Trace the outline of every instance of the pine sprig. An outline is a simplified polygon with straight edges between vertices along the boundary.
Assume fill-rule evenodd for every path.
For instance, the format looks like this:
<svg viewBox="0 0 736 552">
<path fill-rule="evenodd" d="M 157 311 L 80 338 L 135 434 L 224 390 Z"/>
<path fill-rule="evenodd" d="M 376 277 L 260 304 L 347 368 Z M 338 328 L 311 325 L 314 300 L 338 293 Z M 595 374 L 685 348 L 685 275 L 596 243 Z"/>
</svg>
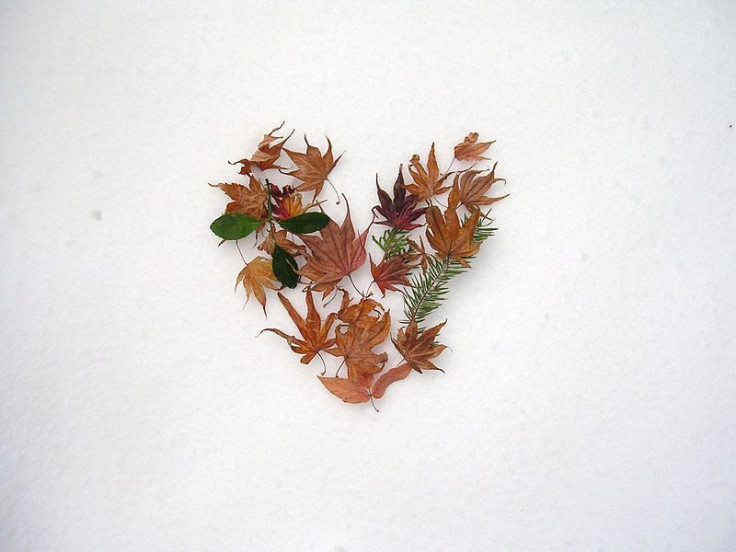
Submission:
<svg viewBox="0 0 736 552">
<path fill-rule="evenodd" d="M 401 255 L 407 253 L 409 250 L 408 236 L 410 232 L 400 229 L 390 228 L 385 230 L 382 236 L 377 239 L 373 237 L 373 241 L 383 250 L 386 258 Z"/>
<path fill-rule="evenodd" d="M 449 258 L 441 259 L 434 256 L 429 262 L 426 269 L 422 273 L 412 276 L 410 280 L 411 285 L 403 291 L 404 299 L 404 313 L 405 319 L 400 322 L 407 325 L 412 319 L 420 326 L 428 316 L 441 305 L 449 292 L 448 284 L 451 279 L 469 268 Z M 493 219 L 480 217 L 474 233 L 473 242 L 482 242 L 494 234 L 496 228 L 492 227 Z"/>
</svg>

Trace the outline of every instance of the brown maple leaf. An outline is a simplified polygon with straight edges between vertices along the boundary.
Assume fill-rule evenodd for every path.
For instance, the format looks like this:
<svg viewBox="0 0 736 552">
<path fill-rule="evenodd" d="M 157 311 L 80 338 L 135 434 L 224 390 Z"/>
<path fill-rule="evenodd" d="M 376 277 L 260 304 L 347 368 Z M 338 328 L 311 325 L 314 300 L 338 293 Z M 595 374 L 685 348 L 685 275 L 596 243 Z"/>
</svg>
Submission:
<svg viewBox="0 0 736 552">
<path fill-rule="evenodd" d="M 252 175 L 249 175 L 249 186 L 245 186 L 237 183 L 221 183 L 210 186 L 219 188 L 233 200 L 226 207 L 225 214 L 237 213 L 247 215 L 260 220 L 265 220 L 267 216 L 267 209 L 266 202 L 268 196 L 264 187 L 259 180 Z"/>
<path fill-rule="evenodd" d="M 311 290 L 306 295 L 307 313 L 306 319 L 302 319 L 289 300 L 280 293 L 278 295 L 283 305 L 302 336 L 302 340 L 275 328 L 267 328 L 263 330 L 272 332 L 285 339 L 294 352 L 303 355 L 300 363 L 307 364 L 320 352 L 334 345 L 335 339 L 327 337 L 336 318 L 336 313 L 330 313 L 323 323 L 320 315 L 315 306 Z"/>
<path fill-rule="evenodd" d="M 300 269 L 299 274 L 309 279 L 315 284 L 314 288 L 326 295 L 333 291 L 339 281 L 345 276 L 360 268 L 365 262 L 367 255 L 365 249 L 368 228 L 357 237 L 350 216 L 350 210 L 348 206 L 345 218 L 341 226 L 331 220 L 324 228 L 319 231 L 319 236 L 313 235 L 300 235 L 301 239 L 310 250 L 306 255 L 307 263 Z"/>
<path fill-rule="evenodd" d="M 479 136 L 478 133 L 472 132 L 465 137 L 464 141 L 456 145 L 454 148 L 455 159 L 462 161 L 478 161 L 488 159 L 488 158 L 482 156 L 495 141 L 485 142 L 477 142 Z"/>
<path fill-rule="evenodd" d="M 247 301 L 252 293 L 262 306 L 265 314 L 266 298 L 265 288 L 274 290 L 278 289 L 279 285 L 273 273 L 270 260 L 260 256 L 247 263 L 237 276 L 235 287 L 242 283 L 246 291 Z"/>
<path fill-rule="evenodd" d="M 471 266 L 465 259 L 476 255 L 480 247 L 480 243 L 472 241 L 480 214 L 480 210 L 475 210 L 462 226 L 458 218 L 456 210 L 452 206 L 445 210 L 444 217 L 437 206 L 430 206 L 426 213 L 428 228 L 426 234 L 429 243 L 441 258 L 454 260 L 467 267 Z"/>
<path fill-rule="evenodd" d="M 364 403 L 369 401 L 371 396 L 367 388 L 346 378 L 317 376 L 329 392 L 341 399 L 347 403 Z"/>
<path fill-rule="evenodd" d="M 406 378 L 413 369 L 410 365 L 406 363 L 391 369 L 381 375 L 374 383 L 371 390 L 371 395 L 375 398 L 382 398 L 389 385 L 395 382 Z"/>
<path fill-rule="evenodd" d="M 439 168 L 437 162 L 433 143 L 429 153 L 426 170 L 420 162 L 420 157 L 416 154 L 411 158 L 409 170 L 414 182 L 411 184 L 406 184 L 405 187 L 410 193 L 425 201 L 448 190 L 450 187 L 442 187 L 442 184 L 450 174 L 440 175 Z"/>
<path fill-rule="evenodd" d="M 455 207 L 459 204 L 463 204 L 470 210 L 484 206 L 488 206 L 509 196 L 508 194 L 500 197 L 489 197 L 485 195 L 495 183 L 501 181 L 505 182 L 505 179 L 495 177 L 495 171 L 496 165 L 495 163 L 489 174 L 478 176 L 485 171 L 475 170 L 470 170 L 459 173 L 455 176 L 452 188 L 448 198 L 449 205 Z"/>
<path fill-rule="evenodd" d="M 396 286 L 405 286 L 410 285 L 408 274 L 412 267 L 401 254 L 387 258 L 384 256 L 383 260 L 377 265 L 373 263 L 372 258 L 370 259 L 371 271 L 374 281 L 378 286 L 384 297 L 386 291 L 400 291 Z"/>
<path fill-rule="evenodd" d="M 405 329 L 400 327 L 397 337 L 393 342 L 396 348 L 404 358 L 407 364 L 413 369 L 420 373 L 424 370 L 442 370 L 435 365 L 431 360 L 439 355 L 447 346 L 435 343 L 435 339 L 444 325 L 444 322 L 433 327 L 419 332 L 416 321 L 411 320 Z"/>
<path fill-rule="evenodd" d="M 283 168 L 276 165 L 281 153 L 283 146 L 293 133 L 293 131 L 285 138 L 273 134 L 283 127 L 284 122 L 266 134 L 265 134 L 256 151 L 250 159 L 243 159 L 230 164 L 241 164 L 240 174 L 250 174 L 254 165 L 263 170 Z"/>
<path fill-rule="evenodd" d="M 305 135 L 305 141 L 307 145 L 306 153 L 301 153 L 284 149 L 287 154 L 296 165 L 297 169 L 291 172 L 285 174 L 292 176 L 302 181 L 296 190 L 303 191 L 315 190 L 315 197 L 319 195 L 328 176 L 331 171 L 340 159 L 342 155 L 333 160 L 331 141 L 327 139 L 328 147 L 324 157 L 318 148 L 309 144 Z"/>
<path fill-rule="evenodd" d="M 348 370 L 348 379 L 370 388 L 370 383 L 374 374 L 381 371 L 387 360 L 387 353 L 376 353 L 371 349 L 386 341 L 389 335 L 391 322 L 390 314 L 386 312 L 382 314 L 372 314 L 379 304 L 371 299 L 363 299 L 356 305 L 341 310 L 343 319 L 350 321 L 337 327 L 335 333 L 335 346 L 326 351 L 332 355 L 343 358 Z"/>
</svg>

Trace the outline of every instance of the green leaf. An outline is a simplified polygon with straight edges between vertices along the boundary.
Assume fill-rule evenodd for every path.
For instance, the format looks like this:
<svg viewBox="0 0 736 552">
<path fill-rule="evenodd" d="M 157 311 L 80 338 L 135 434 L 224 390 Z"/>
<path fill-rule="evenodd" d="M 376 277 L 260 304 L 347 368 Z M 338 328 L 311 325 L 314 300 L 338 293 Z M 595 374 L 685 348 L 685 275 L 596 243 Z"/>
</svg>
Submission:
<svg viewBox="0 0 736 552">
<path fill-rule="evenodd" d="M 287 287 L 291 288 L 295 288 L 300 278 L 296 272 L 298 266 L 293 256 L 277 245 L 274 245 L 272 267 L 274 274 L 279 281 Z"/>
<path fill-rule="evenodd" d="M 330 219 L 326 214 L 319 212 L 308 212 L 281 221 L 277 221 L 279 225 L 288 231 L 297 234 L 308 234 L 322 229 L 329 223 Z"/>
<path fill-rule="evenodd" d="M 250 234 L 262 225 L 263 221 L 258 220 L 246 215 L 240 214 L 227 214 L 218 218 L 211 224 L 210 229 L 218 236 L 226 240 L 238 240 Z"/>
</svg>

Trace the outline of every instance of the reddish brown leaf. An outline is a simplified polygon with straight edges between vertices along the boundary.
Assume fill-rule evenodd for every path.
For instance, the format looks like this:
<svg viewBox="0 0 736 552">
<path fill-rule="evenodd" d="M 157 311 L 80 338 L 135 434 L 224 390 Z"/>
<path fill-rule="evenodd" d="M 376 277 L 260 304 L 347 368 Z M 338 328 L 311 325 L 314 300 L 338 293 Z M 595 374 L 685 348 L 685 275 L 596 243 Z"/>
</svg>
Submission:
<svg viewBox="0 0 736 552">
<path fill-rule="evenodd" d="M 465 266 L 470 266 L 466 259 L 475 255 L 479 251 L 480 243 L 472 241 L 480 214 L 478 210 L 474 211 L 465 223 L 461 225 L 455 209 L 451 206 L 446 210 L 444 217 L 437 206 L 430 206 L 427 211 L 426 216 L 428 227 L 426 234 L 428 241 L 441 258 L 450 258 Z"/>
<path fill-rule="evenodd" d="M 325 295 L 332 291 L 342 278 L 361 267 L 366 259 L 365 245 L 368 229 L 356 237 L 350 216 L 349 206 L 345 218 L 341 226 L 331 220 L 326 227 L 319 231 L 319 236 L 313 235 L 301 235 L 301 239 L 310 250 L 306 256 L 307 262 L 298 273 L 314 282 L 316 290 L 322 291 Z"/>
<path fill-rule="evenodd" d="M 447 346 L 435 343 L 435 339 L 444 325 L 444 322 L 431 328 L 419 332 L 416 322 L 412 320 L 405 329 L 400 327 L 397 337 L 393 342 L 396 348 L 402 355 L 409 366 L 420 373 L 424 370 L 442 370 L 435 365 L 431 360 L 440 354 Z"/>
<path fill-rule="evenodd" d="M 317 376 L 329 392 L 348 403 L 364 403 L 370 401 L 370 393 L 366 388 L 346 378 Z"/>
<path fill-rule="evenodd" d="M 485 142 L 478 142 L 478 133 L 472 132 L 465 137 L 464 141 L 458 144 L 454 147 L 455 159 L 462 161 L 480 161 L 488 158 L 482 156 L 495 141 Z"/>
<path fill-rule="evenodd" d="M 373 385 L 371 393 L 374 398 L 382 398 L 388 386 L 393 383 L 406 378 L 412 370 L 412 367 L 408 364 L 403 364 L 399 366 L 391 369 L 381 375 Z"/>
<path fill-rule="evenodd" d="M 433 143 L 429 153 L 426 170 L 421 164 L 419 156 L 415 154 L 410 161 L 409 171 L 413 179 L 414 183 L 405 185 L 406 189 L 421 200 L 427 200 L 437 195 L 440 195 L 449 189 L 449 187 L 442 187 L 442 184 L 449 175 L 447 174 L 440 176 L 439 168 L 437 162 Z"/>
<path fill-rule="evenodd" d="M 324 157 L 318 148 L 309 144 L 305 135 L 305 141 L 307 145 L 306 153 L 301 153 L 283 149 L 297 166 L 296 170 L 285 174 L 295 177 L 303 182 L 296 189 L 302 191 L 314 190 L 316 197 L 321 191 L 325 181 L 331 171 L 337 163 L 341 156 L 333 160 L 331 141 L 327 139 L 328 147 Z"/>
<path fill-rule="evenodd" d="M 371 272 L 374 280 L 385 297 L 385 291 L 400 291 L 396 286 L 405 286 L 410 285 L 408 274 L 412 267 L 405 260 L 402 256 L 392 256 L 394 257 L 384 258 L 377 266 L 370 258 Z"/>
<path fill-rule="evenodd" d="M 315 306 L 311 290 L 306 293 L 307 315 L 306 319 L 302 319 L 289 300 L 279 292 L 278 296 L 293 322 L 297 327 L 303 339 L 299 339 L 294 336 L 289 335 L 278 329 L 272 328 L 267 328 L 263 330 L 272 332 L 285 339 L 294 352 L 303 355 L 301 362 L 307 364 L 320 352 L 335 344 L 334 338 L 328 339 L 328 335 L 337 315 L 333 313 L 329 314 L 323 325 L 321 317 Z"/>
</svg>

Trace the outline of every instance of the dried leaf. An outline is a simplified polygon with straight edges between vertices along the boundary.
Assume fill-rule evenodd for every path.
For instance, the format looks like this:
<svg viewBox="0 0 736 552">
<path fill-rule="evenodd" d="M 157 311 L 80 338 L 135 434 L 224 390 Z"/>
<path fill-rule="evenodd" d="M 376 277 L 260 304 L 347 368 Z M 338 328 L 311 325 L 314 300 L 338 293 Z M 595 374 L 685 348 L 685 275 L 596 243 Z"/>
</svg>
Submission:
<svg viewBox="0 0 736 552">
<path fill-rule="evenodd" d="M 267 193 L 261 182 L 252 175 L 249 175 L 249 186 L 245 186 L 237 183 L 221 183 L 210 186 L 219 188 L 233 200 L 226 207 L 225 214 L 243 214 L 261 220 L 265 220 L 267 216 Z"/>
<path fill-rule="evenodd" d="M 274 133 L 281 129 L 285 123 L 283 123 L 264 136 L 256 151 L 250 159 L 243 159 L 231 164 L 241 164 L 240 174 L 250 174 L 254 165 L 262 170 L 275 169 L 281 169 L 276 164 L 281 154 L 282 148 L 291 135 L 291 134 L 279 142 L 283 138 L 280 136 L 275 136 Z"/>
<path fill-rule="evenodd" d="M 477 142 L 479 136 L 478 133 L 472 132 L 465 137 L 464 141 L 456 145 L 454 148 L 455 159 L 462 161 L 475 161 L 486 160 L 487 158 L 482 156 L 495 141 L 485 142 Z"/>
<path fill-rule="evenodd" d="M 377 266 L 370 258 L 371 271 L 374 281 L 378 286 L 384 297 L 386 291 L 400 291 L 396 286 L 404 286 L 411 285 L 407 275 L 412 268 L 402 256 L 385 257 Z"/>
<path fill-rule="evenodd" d="M 461 226 L 455 209 L 451 207 L 446 209 L 444 217 L 437 206 L 430 206 L 427 211 L 426 216 L 428 227 L 426 234 L 429 243 L 438 254 L 439 258 L 450 258 L 467 267 L 471 265 L 465 259 L 476 255 L 480 247 L 480 243 L 472 241 L 480 213 L 477 209 Z"/>
<path fill-rule="evenodd" d="M 258 250 L 265 251 L 273 256 L 274 246 L 277 245 L 294 257 L 301 255 L 306 249 L 302 246 L 296 244 L 287 238 L 287 231 L 282 229 L 272 233 L 271 232 L 267 233 L 262 243 L 258 246 Z"/>
<path fill-rule="evenodd" d="M 393 368 L 382 374 L 373 385 L 371 392 L 373 397 L 379 399 L 383 397 L 388 386 L 393 383 L 406 378 L 413 369 L 410 365 L 405 363 L 395 368 Z"/>
<path fill-rule="evenodd" d="M 495 168 L 495 163 L 489 174 L 478 176 L 484 171 L 472 170 L 465 171 L 456 175 L 448 199 L 449 205 L 455 207 L 460 204 L 464 205 L 471 210 L 492 204 L 505 198 L 509 194 L 499 197 L 487 197 L 486 194 L 494 183 L 501 181 L 505 182 L 505 179 L 495 178 Z"/>
<path fill-rule="evenodd" d="M 421 164 L 419 156 L 415 154 L 410 161 L 409 171 L 414 183 L 405 186 L 410 193 L 425 201 L 437 195 L 440 195 L 449 189 L 449 187 L 442 187 L 442 184 L 449 175 L 447 174 L 440 176 L 439 168 L 437 162 L 433 143 L 429 153 L 426 170 Z"/>
<path fill-rule="evenodd" d="M 440 354 L 447 346 L 435 343 L 435 339 L 444 325 L 444 322 L 433 327 L 419 332 L 416 321 L 411 320 L 405 329 L 400 328 L 396 339 L 393 341 L 396 348 L 402 355 L 409 366 L 420 373 L 424 370 L 442 370 L 435 365 L 431 360 Z"/>
<path fill-rule="evenodd" d="M 323 324 L 322 319 L 315 306 L 311 290 L 307 292 L 306 296 L 307 312 L 306 319 L 302 319 L 289 300 L 280 293 L 278 295 L 283 305 L 302 336 L 302 340 L 287 334 L 279 329 L 269 328 L 262 330 L 275 333 L 286 340 L 293 351 L 302 355 L 301 363 L 308 364 L 320 352 L 335 344 L 335 340 L 327 337 L 336 318 L 336 313 L 329 314 Z"/>
<path fill-rule="evenodd" d="M 298 273 L 314 282 L 316 290 L 326 293 L 331 292 L 342 278 L 361 267 L 366 259 L 365 245 L 368 229 L 356 237 L 348 207 L 345 219 L 340 227 L 332 220 L 321 230 L 319 236 L 300 236 L 302 240 L 310 250 L 306 255 L 307 262 Z"/>
<path fill-rule="evenodd" d="M 265 288 L 274 290 L 278 288 L 275 277 L 271 268 L 271 264 L 267 258 L 259 256 L 254 259 L 245 265 L 238 275 L 235 284 L 236 290 L 239 283 L 242 283 L 246 291 L 247 300 L 253 294 L 262 306 L 265 313 L 266 299 L 266 295 Z"/>
<path fill-rule="evenodd" d="M 346 378 L 317 376 L 329 392 L 348 403 L 364 403 L 370 401 L 370 393 L 366 388 Z"/>
<path fill-rule="evenodd" d="M 387 361 L 387 353 L 373 353 L 372 348 L 386 341 L 389 335 L 391 321 L 389 312 L 379 315 L 372 314 L 380 305 L 371 299 L 363 299 L 356 305 L 346 306 L 344 300 L 338 316 L 347 323 L 337 326 L 335 333 L 335 346 L 326 351 L 334 356 L 342 357 L 348 369 L 348 375 L 351 380 L 369 386 L 373 374 L 380 372 Z"/>
<path fill-rule="evenodd" d="M 386 225 L 399 230 L 405 230 L 409 231 L 422 226 L 413 222 L 423 215 L 426 209 L 416 207 L 419 198 L 413 195 L 407 195 L 402 172 L 403 166 L 400 166 L 397 178 L 393 188 L 394 199 L 393 199 L 384 191 L 380 187 L 376 177 L 376 187 L 380 205 L 374 207 L 373 210 L 387 220 L 378 222 L 378 224 Z"/>
<path fill-rule="evenodd" d="M 325 181 L 331 171 L 337 163 L 341 156 L 333 160 L 331 141 L 327 139 L 328 147 L 324 157 L 318 148 L 309 144 L 305 135 L 305 141 L 307 145 L 306 153 L 301 153 L 283 149 L 296 165 L 297 170 L 285 174 L 292 176 L 302 181 L 296 190 L 303 191 L 315 190 L 315 198 L 321 191 Z"/>
</svg>

